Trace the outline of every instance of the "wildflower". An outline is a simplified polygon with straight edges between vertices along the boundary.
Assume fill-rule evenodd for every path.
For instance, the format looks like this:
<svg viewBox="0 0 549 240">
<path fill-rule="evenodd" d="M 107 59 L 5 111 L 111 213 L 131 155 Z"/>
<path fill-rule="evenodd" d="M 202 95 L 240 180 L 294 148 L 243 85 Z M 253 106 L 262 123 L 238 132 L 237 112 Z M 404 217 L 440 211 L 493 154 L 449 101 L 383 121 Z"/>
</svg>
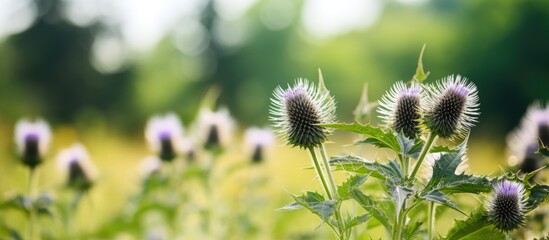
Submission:
<svg viewBox="0 0 549 240">
<path fill-rule="evenodd" d="M 330 95 L 328 91 L 321 91 L 305 79 L 297 79 L 293 87 L 288 86 L 287 90 L 280 87 L 275 88 L 274 96 L 271 100 L 272 103 L 270 109 L 271 119 L 274 123 L 273 125 L 288 144 L 294 147 L 306 148 L 310 148 L 318 146 L 325 142 L 330 132 L 327 128 L 317 125 L 320 124 L 333 122 L 335 118 L 335 103 Z"/>
<path fill-rule="evenodd" d="M 549 106 L 542 108 L 539 103 L 533 103 L 528 109 L 518 128 L 508 135 L 507 139 L 508 153 L 508 164 L 512 167 L 517 166 L 523 172 L 531 172 L 538 169 L 544 164 L 542 158 L 535 153 L 539 149 L 538 140 L 542 142 L 545 145 L 549 144 Z"/>
<path fill-rule="evenodd" d="M 90 159 L 88 154 L 85 148 L 82 144 L 75 144 L 70 147 L 61 151 L 57 158 L 59 167 L 63 171 L 67 172 L 67 185 L 71 188 L 81 191 L 87 191 L 93 184 L 97 176 L 97 171 L 94 166 Z"/>
<path fill-rule="evenodd" d="M 245 135 L 245 144 L 250 152 L 251 152 L 250 157 L 253 163 L 257 163 L 261 162 L 265 159 L 264 151 L 273 144 L 274 140 L 274 135 L 271 130 L 267 128 L 264 129 L 253 127 L 246 130 Z"/>
<path fill-rule="evenodd" d="M 451 75 L 438 82 L 429 89 L 433 92 L 426 98 L 425 115 L 425 123 L 432 133 L 443 138 L 451 138 L 455 136 L 464 136 L 474 124 L 479 114 L 478 109 L 479 104 L 476 86 L 465 78 L 459 75 L 455 76 Z"/>
<path fill-rule="evenodd" d="M 146 127 L 145 136 L 153 151 L 157 152 L 160 159 L 164 161 L 171 161 L 177 157 L 178 148 L 182 139 L 183 128 L 179 119 L 176 114 L 171 113 L 164 115 L 157 115 L 150 118 Z"/>
<path fill-rule="evenodd" d="M 232 137 L 233 133 L 234 126 L 234 122 L 227 108 L 221 108 L 214 112 L 208 109 L 202 109 L 199 114 L 199 131 L 205 148 L 211 150 L 220 149 L 228 145 Z"/>
<path fill-rule="evenodd" d="M 525 223 L 525 212 L 524 208 L 525 202 L 525 191 L 524 187 L 521 183 L 507 180 L 504 180 L 497 183 L 493 186 L 493 193 L 492 198 L 489 203 L 488 215 L 492 223 L 499 229 L 505 232 L 507 232 L 518 228 Z"/>
<path fill-rule="evenodd" d="M 414 140 L 420 132 L 420 120 L 421 116 L 420 111 L 421 89 L 419 85 L 413 83 L 409 88 L 402 82 L 397 82 L 382 98 L 379 103 L 380 107 L 377 111 L 382 115 L 381 117 L 387 125 L 391 126 L 393 130 L 399 133 L 403 133 L 407 137 Z"/>
<path fill-rule="evenodd" d="M 35 121 L 30 121 L 26 119 L 21 119 L 16 123 L 14 139 L 16 143 L 18 153 L 21 157 L 23 164 L 27 165 L 29 168 L 33 169 L 41 163 L 45 154 L 47 153 L 50 141 L 51 141 L 51 133 L 49 125 L 43 119 L 38 119 Z"/>
</svg>

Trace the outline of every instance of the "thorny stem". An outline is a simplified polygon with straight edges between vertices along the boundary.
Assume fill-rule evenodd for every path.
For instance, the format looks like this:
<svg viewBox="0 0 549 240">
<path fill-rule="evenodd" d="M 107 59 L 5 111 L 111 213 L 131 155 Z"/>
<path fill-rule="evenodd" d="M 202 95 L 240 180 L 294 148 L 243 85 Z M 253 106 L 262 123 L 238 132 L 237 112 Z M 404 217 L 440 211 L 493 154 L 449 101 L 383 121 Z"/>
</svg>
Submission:
<svg viewBox="0 0 549 240">
<path fill-rule="evenodd" d="M 320 150 L 326 174 L 328 175 L 328 179 L 330 183 L 332 190 L 333 196 L 332 200 L 334 200 L 337 202 L 339 198 L 336 185 L 330 167 L 328 159 L 328 156 L 324 144 L 320 144 Z M 346 227 L 340 212 L 340 204 L 338 203 L 336 208 L 335 215 L 339 224 L 340 233 L 342 238 L 344 239 L 348 237 L 348 234 L 346 234 L 345 229 Z"/>
<path fill-rule="evenodd" d="M 410 179 L 414 179 L 423 162 L 426 155 L 429 151 L 436 138 L 437 135 L 430 133 L 427 141 L 424 146 L 416 164 L 412 173 L 410 177 Z"/>
<path fill-rule="evenodd" d="M 428 208 L 428 240 L 429 240 L 433 239 L 433 232 L 435 228 L 435 218 L 436 206 L 434 202 L 430 202 Z"/>
</svg>

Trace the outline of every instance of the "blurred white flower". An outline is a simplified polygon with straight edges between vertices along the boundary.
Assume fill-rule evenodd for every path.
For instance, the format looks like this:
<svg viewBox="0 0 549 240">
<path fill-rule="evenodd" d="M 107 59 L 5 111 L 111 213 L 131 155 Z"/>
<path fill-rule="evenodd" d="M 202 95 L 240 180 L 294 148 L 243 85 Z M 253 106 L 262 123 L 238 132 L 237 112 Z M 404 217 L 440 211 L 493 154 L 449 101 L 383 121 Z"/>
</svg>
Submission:
<svg viewBox="0 0 549 240">
<path fill-rule="evenodd" d="M 49 125 L 42 119 L 38 119 L 34 121 L 30 121 L 26 119 L 21 119 L 16 123 L 15 130 L 14 139 L 17 146 L 17 150 L 22 159 L 23 163 L 31 168 L 35 167 L 41 163 L 44 156 L 47 152 L 52 137 Z"/>
<path fill-rule="evenodd" d="M 59 153 L 57 158 L 59 169 L 67 174 L 67 184 L 69 187 L 84 191 L 89 189 L 93 184 L 97 177 L 97 171 L 90 158 L 86 149 L 82 144 L 76 143 L 70 147 L 63 150 Z"/>
<path fill-rule="evenodd" d="M 233 132 L 235 123 L 231 117 L 227 108 L 222 108 L 214 112 L 208 109 L 202 109 L 199 114 L 198 121 L 198 126 L 201 140 L 207 150 L 208 149 L 222 148 L 228 145 L 233 136 Z"/>
<path fill-rule="evenodd" d="M 169 113 L 164 115 L 156 115 L 150 118 L 147 124 L 145 132 L 145 136 L 152 150 L 157 153 L 160 159 L 164 161 L 171 161 L 177 157 L 183 136 L 183 128 L 180 119 L 173 113 Z"/>
<path fill-rule="evenodd" d="M 246 130 L 245 135 L 245 150 L 252 161 L 257 163 L 263 161 L 265 158 L 265 152 L 269 147 L 273 145 L 274 141 L 274 134 L 272 130 L 268 128 L 263 128 L 251 127 Z"/>
</svg>

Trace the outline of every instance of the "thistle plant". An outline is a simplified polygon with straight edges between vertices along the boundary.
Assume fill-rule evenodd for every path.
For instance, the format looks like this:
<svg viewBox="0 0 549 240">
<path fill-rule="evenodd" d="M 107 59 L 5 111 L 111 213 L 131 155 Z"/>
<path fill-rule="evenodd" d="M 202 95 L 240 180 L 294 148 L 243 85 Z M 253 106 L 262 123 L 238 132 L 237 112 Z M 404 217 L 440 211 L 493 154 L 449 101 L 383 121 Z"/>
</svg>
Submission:
<svg viewBox="0 0 549 240">
<path fill-rule="evenodd" d="M 323 222 L 332 228 L 338 238 L 345 239 L 353 236 L 350 230 L 366 222 L 374 221 L 382 225 L 389 239 L 435 239 L 440 232 L 436 233 L 436 209 L 449 208 L 465 215 L 465 219 L 457 222 L 446 235 L 444 239 L 477 239 L 487 235 L 492 239 L 506 239 L 512 231 L 521 227 L 527 222 L 527 214 L 549 199 L 549 186 L 536 184 L 530 179 L 542 169 L 535 168 L 525 174 L 509 172 L 494 178 L 470 174 L 467 155 L 468 137 L 480 114 L 477 89 L 474 83 L 461 75 L 450 75 L 432 83 L 426 82 L 428 74 L 424 72 L 421 57 L 415 74 L 409 82 L 396 82 L 380 100 L 377 111 L 382 122 L 378 127 L 370 123 L 362 124 L 357 121 L 364 121 L 364 114 L 356 114 L 357 122 L 349 124 L 333 122 L 334 98 L 329 94 L 321 80 L 319 89 L 305 80 L 298 79 L 293 86 L 284 89 L 279 87 L 275 90 L 271 108 L 271 118 L 281 137 L 291 146 L 309 150 L 313 164 L 327 197 L 310 191 L 301 196 L 292 195 L 295 201 L 281 209 L 288 210 L 304 208 L 319 216 Z M 319 162 L 315 151 L 319 148 L 323 159 L 328 159 L 324 146 L 332 129 L 356 133 L 363 137 L 357 144 L 370 144 L 378 148 L 388 149 L 394 153 L 387 155 L 389 159 L 368 160 L 356 155 L 333 156 L 327 161 Z M 546 111 L 536 107 L 536 114 L 529 113 L 532 124 L 523 123 L 522 128 L 528 128 L 528 134 L 520 133 L 512 135 L 512 139 L 527 139 L 531 149 L 522 147 L 519 153 L 529 152 L 542 158 L 549 155 L 549 150 L 544 144 L 543 140 L 549 117 L 544 115 Z M 479 194 L 481 198 L 491 196 L 486 207 L 481 206 L 471 213 L 467 213 L 455 201 L 453 194 Z M 364 212 L 348 209 L 349 217 L 342 218 L 341 201 L 353 200 Z M 351 175 L 337 187 L 333 179 L 330 166 Z M 372 184 L 365 184 L 369 178 L 377 179 L 384 193 L 380 198 Z M 438 142 L 438 138 L 447 140 L 445 146 Z M 359 106 L 365 105 L 361 98 Z"/>
</svg>

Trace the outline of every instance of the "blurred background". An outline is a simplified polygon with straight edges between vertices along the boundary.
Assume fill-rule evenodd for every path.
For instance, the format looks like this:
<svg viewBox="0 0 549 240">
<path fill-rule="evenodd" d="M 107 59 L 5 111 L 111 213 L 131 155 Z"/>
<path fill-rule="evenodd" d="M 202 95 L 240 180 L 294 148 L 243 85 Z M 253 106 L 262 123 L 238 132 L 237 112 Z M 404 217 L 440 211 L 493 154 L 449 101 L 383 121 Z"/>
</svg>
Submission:
<svg viewBox="0 0 549 240">
<path fill-rule="evenodd" d="M 125 189 L 131 193 L 132 174 L 115 174 L 129 166 L 133 167 L 148 153 L 143 136 L 143 128 L 150 114 L 175 111 L 187 126 L 196 116 L 199 103 L 209 88 L 216 85 L 221 91 L 219 104 L 228 107 L 241 128 L 252 125 L 268 125 L 268 108 L 273 89 L 278 85 L 286 85 L 299 76 L 317 81 L 320 67 L 327 86 L 337 100 L 339 120 L 349 122 L 353 120 L 352 112 L 360 98 L 362 86 L 367 83 L 370 101 L 375 101 L 396 81 L 409 80 L 415 71 L 421 47 L 427 44 L 423 60 L 426 71 L 430 71 L 428 81 L 434 81 L 450 74 L 462 74 L 478 85 L 482 112 L 478 125 L 472 130 L 471 166 L 479 172 L 488 173 L 499 171 L 498 165 L 505 165 L 505 137 L 517 124 L 529 104 L 536 100 L 549 101 L 549 2 L 545 0 L 490 1 L 416 0 L 299 0 L 51 0 L 0 0 L 0 147 L 2 158 L 0 164 L 0 190 L 23 188 L 26 175 L 14 158 L 13 127 L 18 118 L 40 116 L 48 120 L 54 130 L 53 152 L 76 141 L 85 142 L 109 189 Z M 299 185 L 299 177 L 284 177 L 284 171 L 274 172 L 273 177 L 279 179 L 274 188 L 284 200 L 290 201 L 281 187 L 297 191 L 317 183 L 309 179 L 306 186 Z M 270 163 L 278 169 L 288 168 L 293 161 L 275 159 L 291 154 L 302 156 L 299 150 L 278 146 Z M 308 161 L 302 161 L 295 165 L 296 172 L 307 166 Z M 350 139 L 342 138 L 337 145 L 351 143 Z M 116 198 L 122 205 L 124 196 Z M 338 147 L 333 154 L 343 151 Z"/>
</svg>

